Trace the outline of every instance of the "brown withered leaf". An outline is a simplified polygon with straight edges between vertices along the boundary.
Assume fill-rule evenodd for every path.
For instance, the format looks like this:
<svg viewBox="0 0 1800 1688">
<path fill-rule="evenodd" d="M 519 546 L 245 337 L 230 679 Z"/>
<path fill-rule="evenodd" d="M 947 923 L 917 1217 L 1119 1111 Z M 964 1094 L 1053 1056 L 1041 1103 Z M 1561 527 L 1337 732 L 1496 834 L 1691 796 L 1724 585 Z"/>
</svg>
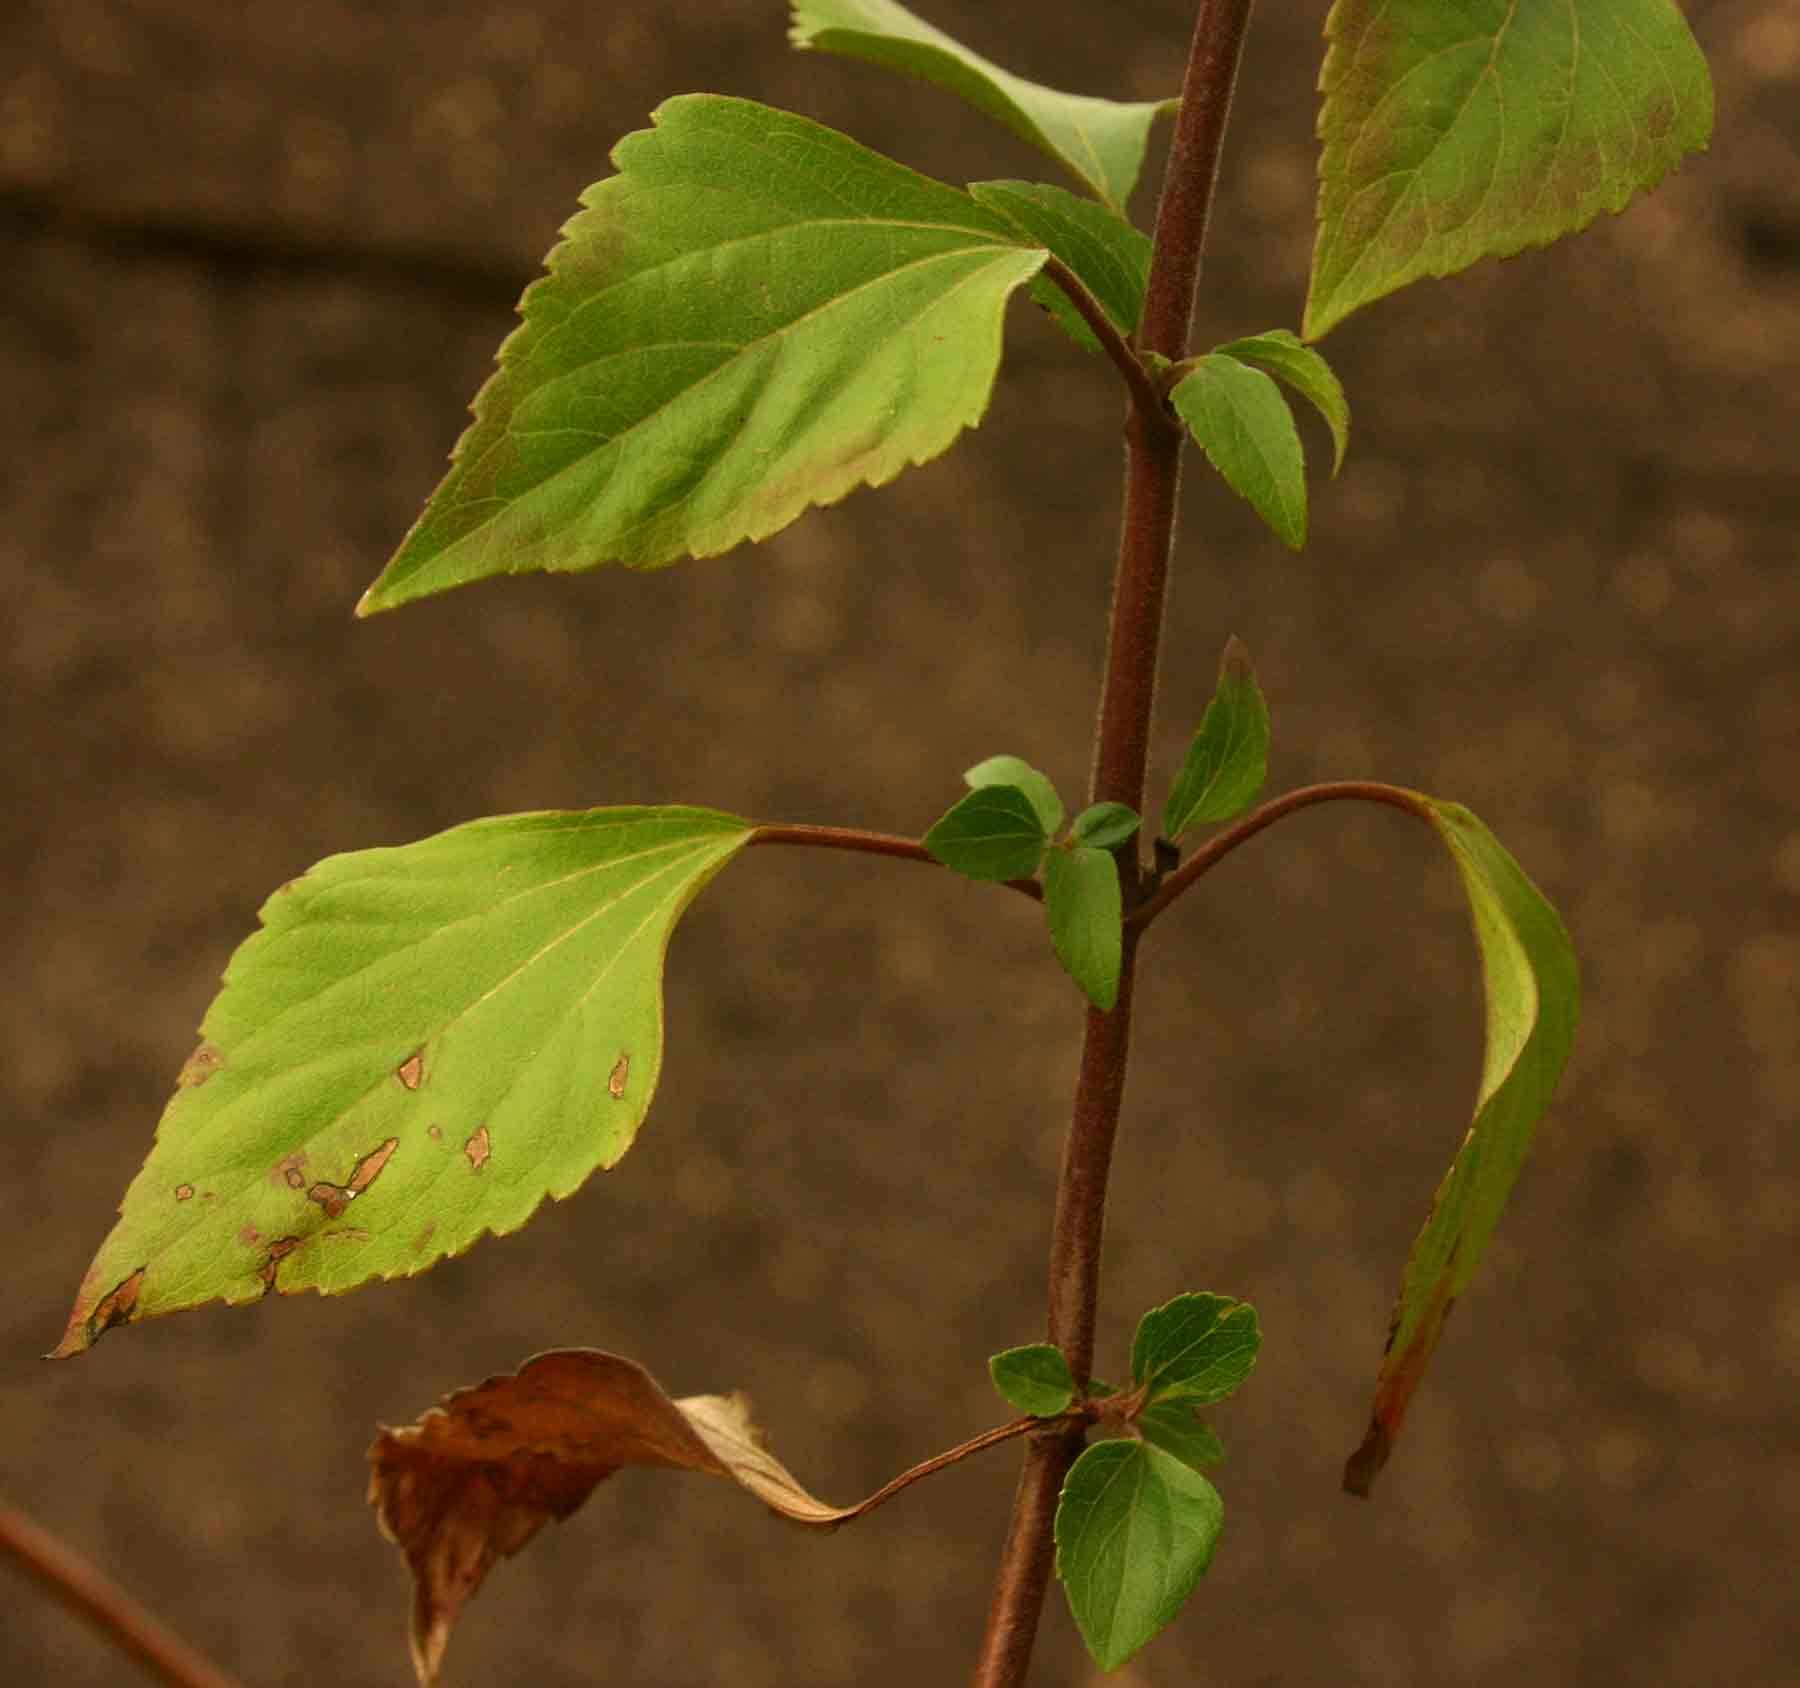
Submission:
<svg viewBox="0 0 1800 1688">
<path fill-rule="evenodd" d="M 370 1450 L 369 1496 L 384 1534 L 401 1548 L 413 1573 L 415 1589 L 410 1636 L 413 1664 L 421 1684 L 435 1682 L 456 1617 L 497 1560 L 520 1551 L 547 1521 L 569 1518 L 602 1480 L 626 1465 L 656 1466 L 732 1478 L 772 1509 L 803 1524 L 831 1527 L 856 1515 L 870 1503 L 836 1509 L 810 1495 L 764 1445 L 743 1397 L 733 1394 L 671 1399 L 635 1361 L 602 1351 L 566 1349 L 538 1354 L 517 1371 L 453 1393 L 409 1427 L 382 1430 Z"/>
</svg>

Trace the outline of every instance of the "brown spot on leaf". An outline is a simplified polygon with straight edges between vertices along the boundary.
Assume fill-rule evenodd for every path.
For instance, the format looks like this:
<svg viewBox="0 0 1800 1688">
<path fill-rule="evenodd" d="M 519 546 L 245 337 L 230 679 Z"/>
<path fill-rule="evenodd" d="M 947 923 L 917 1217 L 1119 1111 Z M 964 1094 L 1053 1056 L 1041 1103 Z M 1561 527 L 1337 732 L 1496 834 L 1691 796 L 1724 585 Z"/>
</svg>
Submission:
<svg viewBox="0 0 1800 1688">
<path fill-rule="evenodd" d="M 193 1088 L 202 1084 L 224 1065 L 224 1055 L 216 1047 L 203 1042 L 185 1062 L 177 1077 L 176 1083 L 179 1088 Z"/>
<path fill-rule="evenodd" d="M 339 1185 L 324 1181 L 315 1182 L 307 1193 L 308 1199 L 323 1208 L 328 1219 L 333 1220 L 340 1218 L 349 1205 L 374 1182 L 398 1147 L 399 1138 L 390 1138 L 358 1159 L 346 1184 Z"/>
<path fill-rule="evenodd" d="M 238 1240 L 248 1246 L 254 1246 L 259 1243 L 261 1234 L 253 1224 L 245 1224 L 238 1233 Z"/>
<path fill-rule="evenodd" d="M 427 1126 L 427 1134 L 430 1139 L 434 1141 L 441 1141 L 443 1134 L 441 1126 L 434 1123 Z"/>
<path fill-rule="evenodd" d="M 624 1099 L 630 1064 L 629 1052 L 621 1052 L 609 1076 L 607 1089 L 614 1100 Z"/>
<path fill-rule="evenodd" d="M 328 1219 L 335 1220 L 341 1217 L 352 1199 L 352 1193 L 343 1187 L 322 1181 L 313 1185 L 307 1192 L 307 1198 L 321 1207 Z"/>
<path fill-rule="evenodd" d="M 434 1220 L 427 1223 L 413 1241 L 411 1246 L 415 1253 L 423 1253 L 426 1249 L 435 1232 L 436 1224 Z"/>
<path fill-rule="evenodd" d="M 303 1189 L 308 1181 L 305 1171 L 307 1157 L 305 1151 L 297 1150 L 284 1156 L 275 1163 L 270 1172 L 270 1182 L 278 1186 L 284 1185 L 293 1189 Z"/>
<path fill-rule="evenodd" d="M 279 1263 L 295 1250 L 300 1244 L 301 1238 L 288 1236 L 276 1240 L 270 1244 L 263 1264 L 257 1274 L 265 1286 L 265 1293 L 276 1288 L 276 1274 Z"/>
<path fill-rule="evenodd" d="M 174 1197 L 179 1202 L 185 1202 L 191 1200 L 195 1193 L 194 1186 L 185 1182 L 174 1189 Z"/>
<path fill-rule="evenodd" d="M 85 1333 L 89 1345 L 107 1331 L 130 1320 L 137 1304 L 147 1268 L 140 1266 L 99 1300 L 85 1322 Z"/>
<path fill-rule="evenodd" d="M 467 1140 L 464 1146 L 464 1152 L 473 1170 L 479 1172 L 490 1158 L 491 1152 L 491 1141 L 487 1127 L 483 1124 Z"/>
<path fill-rule="evenodd" d="M 1427 1303 L 1403 1348 L 1394 1345 L 1401 1325 L 1397 1308 L 1375 1393 L 1369 1425 L 1361 1442 L 1347 1459 L 1343 1475 L 1344 1492 L 1366 1499 L 1375 1478 L 1387 1462 L 1412 1399 L 1456 1300 L 1450 1292 L 1456 1249 L 1453 1248 Z"/>
<path fill-rule="evenodd" d="M 416 1051 L 401 1064 L 396 1071 L 396 1076 L 402 1086 L 409 1091 L 416 1091 L 420 1088 L 423 1077 L 423 1050 Z"/>
</svg>

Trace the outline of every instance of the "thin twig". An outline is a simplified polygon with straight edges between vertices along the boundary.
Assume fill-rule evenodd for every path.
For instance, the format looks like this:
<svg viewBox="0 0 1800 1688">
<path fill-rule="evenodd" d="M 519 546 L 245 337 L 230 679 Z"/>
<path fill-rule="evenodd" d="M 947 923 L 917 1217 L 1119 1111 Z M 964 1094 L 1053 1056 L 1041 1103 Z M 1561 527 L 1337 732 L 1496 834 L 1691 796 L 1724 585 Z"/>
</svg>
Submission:
<svg viewBox="0 0 1800 1688">
<path fill-rule="evenodd" d="M 1060 259 L 1051 254 L 1041 273 L 1065 294 L 1122 376 L 1131 392 L 1134 405 L 1140 409 L 1160 409 L 1164 402 L 1161 392 L 1132 347 L 1120 333 L 1105 310 L 1078 276 Z"/>
<path fill-rule="evenodd" d="M 171 1688 L 238 1688 L 237 1682 L 169 1630 L 81 1555 L 16 1510 L 0 1505 L 0 1548 L 68 1608 L 86 1618 L 118 1648 Z"/>
<path fill-rule="evenodd" d="M 954 1447 L 919 1463 L 898 1475 L 861 1502 L 845 1510 L 840 1522 L 847 1522 L 865 1515 L 915 1483 L 986 1449 L 1043 1427 L 1049 1421 L 1032 1417 L 1022 1417 L 986 1431 Z"/>
<path fill-rule="evenodd" d="M 1159 888 L 1127 916 L 1127 929 L 1143 930 L 1220 861 L 1257 834 L 1289 814 L 1313 805 L 1338 801 L 1364 801 L 1384 804 L 1423 818 L 1427 814 L 1422 798 L 1409 790 L 1377 782 L 1344 781 L 1323 783 L 1301 788 L 1263 804 L 1222 833 L 1211 838 L 1161 884 Z"/>
<path fill-rule="evenodd" d="M 899 836 L 842 827 L 785 824 L 758 826 L 748 841 L 748 845 L 781 845 L 831 849 L 879 855 L 937 866 L 942 866 L 919 841 Z M 1035 879 L 1017 879 L 1000 882 L 1010 889 L 1040 902 L 1043 897 L 1042 887 Z"/>
</svg>

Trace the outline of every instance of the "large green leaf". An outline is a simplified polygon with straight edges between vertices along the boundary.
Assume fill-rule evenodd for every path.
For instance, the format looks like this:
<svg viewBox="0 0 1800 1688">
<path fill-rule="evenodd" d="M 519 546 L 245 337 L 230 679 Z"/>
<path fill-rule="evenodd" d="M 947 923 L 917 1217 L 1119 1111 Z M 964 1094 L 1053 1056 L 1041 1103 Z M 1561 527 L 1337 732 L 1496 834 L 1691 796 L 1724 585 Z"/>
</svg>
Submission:
<svg viewBox="0 0 1800 1688">
<path fill-rule="evenodd" d="M 797 47 L 822 49 L 878 64 L 944 87 L 1001 123 L 1020 138 L 1054 158 L 1109 205 L 1122 214 L 1142 167 L 1149 131 L 1158 116 L 1175 108 L 1178 99 L 1125 103 L 1061 92 L 1013 75 L 965 47 L 891 0 L 795 0 L 790 37 Z"/>
<path fill-rule="evenodd" d="M 1659 182 L 1686 154 L 1708 145 L 1714 101 L 1705 63 L 1674 0 L 1457 0 L 1336 0 L 1326 25 L 1330 46 L 1323 65 L 1318 229 L 1303 329 L 1308 340 L 1320 337 L 1358 307 L 1425 276 L 1445 276 L 1486 257 L 1508 256 L 1575 231 Z"/>
<path fill-rule="evenodd" d="M 1434 827 L 1452 856 L 1465 888 L 1482 963 L 1486 1011 L 1485 1055 L 1473 1122 L 1409 1256 L 1377 1386 L 1368 1433 L 1346 1466 L 1345 1487 L 1364 1494 L 1386 1459 L 1454 1301 L 1469 1281 L 1497 1223 L 1571 1048 L 1579 1003 L 1578 965 L 1568 935 L 1557 913 L 1483 824 L 1464 807 L 1418 795 L 1419 811 Z"/>
<path fill-rule="evenodd" d="M 1114 1439 L 1094 1443 L 1076 1460 L 1062 1491 L 1055 1520 L 1056 1567 L 1078 1626 L 1093 1658 L 1107 1671 L 1118 1668 L 1172 1621 L 1210 1563 L 1223 1527 L 1223 1503 L 1214 1486 L 1181 1458 L 1136 1440 Z"/>
<path fill-rule="evenodd" d="M 574 571 L 612 560 L 643 568 L 716 553 L 775 532 L 810 506 L 832 502 L 942 452 L 985 412 L 997 367 L 1006 299 L 1041 268 L 1046 253 L 964 193 L 919 175 L 818 124 L 742 100 L 690 95 L 662 105 L 654 128 L 625 137 L 612 156 L 619 173 L 591 188 L 521 307 L 523 323 L 505 343 L 447 475 L 399 551 L 358 607 L 365 614 L 492 575 L 540 569 Z"/>
<path fill-rule="evenodd" d="M 329 857 L 267 900 L 260 929 L 235 953 L 141 1171 L 81 1287 L 57 1355 L 81 1352 L 110 1326 L 216 1300 L 240 1304 L 274 1290 L 344 1291 L 373 1278 L 414 1274 L 491 1232 L 516 1230 L 546 1197 L 563 1197 L 626 1153 L 645 1114 L 662 1068 L 662 968 L 671 929 L 692 898 L 753 835 L 750 823 L 709 810 L 671 807 L 541 813 L 479 820 L 410 845 Z"/>
</svg>

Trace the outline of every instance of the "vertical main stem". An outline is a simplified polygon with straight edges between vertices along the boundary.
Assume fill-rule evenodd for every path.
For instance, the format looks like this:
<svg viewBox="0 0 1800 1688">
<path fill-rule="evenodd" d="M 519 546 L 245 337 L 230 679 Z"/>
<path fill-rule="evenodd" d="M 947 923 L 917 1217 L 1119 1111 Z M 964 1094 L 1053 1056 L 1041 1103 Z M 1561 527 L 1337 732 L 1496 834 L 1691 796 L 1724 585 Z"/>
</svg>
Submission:
<svg viewBox="0 0 1800 1688">
<path fill-rule="evenodd" d="M 1126 426 L 1127 462 L 1123 520 L 1093 768 L 1091 801 L 1119 801 L 1142 813 L 1161 632 L 1180 481 L 1183 434 L 1171 415 L 1134 405 Z M 1048 1334 L 1083 1385 L 1091 1377 L 1106 1191 L 1126 1078 L 1137 944 L 1134 930 L 1126 928 L 1117 1001 L 1110 1012 L 1088 1009 L 1080 1070 L 1058 1186 L 1049 1263 Z M 1160 201 L 1139 346 L 1174 362 L 1184 357 L 1219 157 L 1252 0 L 1201 0 Z M 1061 1486 L 1083 1443 L 1081 1431 L 1047 1431 L 1029 1441 L 974 1678 L 975 1688 L 1023 1688 L 1054 1559 L 1053 1526 Z M 1128 899 L 1138 890 L 1141 870 L 1135 841 L 1117 857 Z"/>
</svg>

